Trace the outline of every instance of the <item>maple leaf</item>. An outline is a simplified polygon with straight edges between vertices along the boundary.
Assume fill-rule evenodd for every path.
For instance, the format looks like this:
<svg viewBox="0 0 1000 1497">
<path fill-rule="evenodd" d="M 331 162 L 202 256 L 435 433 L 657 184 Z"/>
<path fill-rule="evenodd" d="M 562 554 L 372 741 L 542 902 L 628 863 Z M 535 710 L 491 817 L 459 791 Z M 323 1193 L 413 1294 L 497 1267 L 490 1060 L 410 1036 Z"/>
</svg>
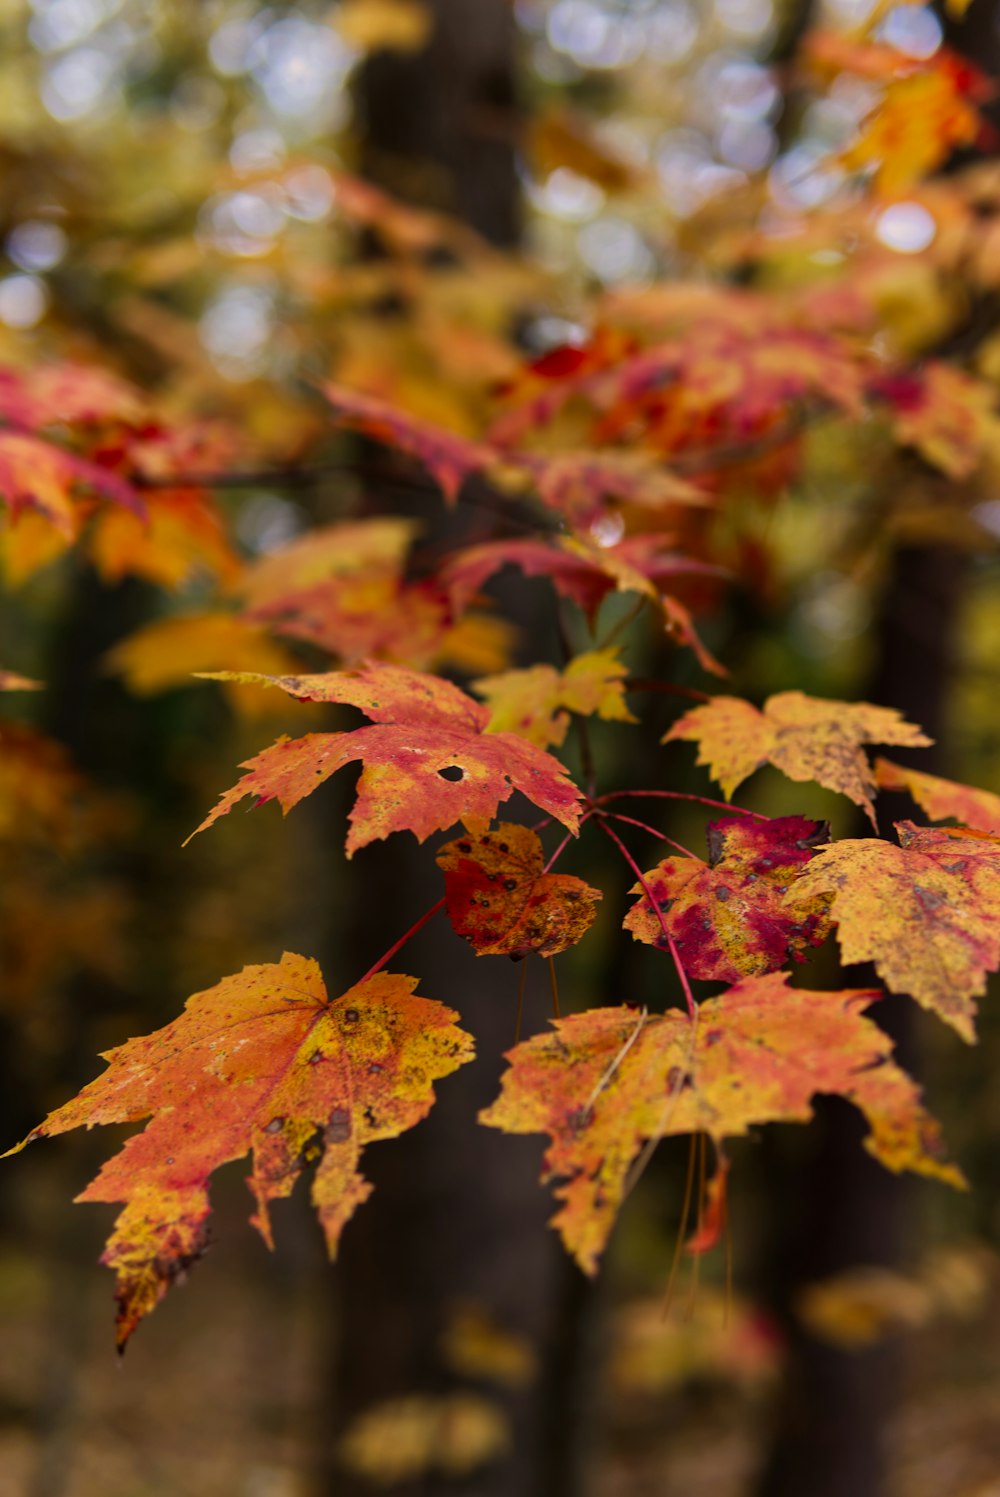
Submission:
<svg viewBox="0 0 1000 1497">
<path fill-rule="evenodd" d="M 641 350 L 598 379 L 594 389 L 595 402 L 607 411 L 599 430 L 605 437 L 633 427 L 640 413 L 647 417 L 649 442 L 662 451 L 683 450 L 700 430 L 699 441 L 710 432 L 729 431 L 744 438 L 750 432 L 761 433 L 803 401 L 823 402 L 857 418 L 862 413 L 862 363 L 841 341 L 815 329 L 781 326 L 762 300 L 744 303 L 746 317 L 722 316 L 695 323 L 670 341 Z"/>
<path fill-rule="evenodd" d="M 543 748 L 563 744 L 569 724 L 569 711 L 584 716 L 596 715 L 605 720 L 637 722 L 625 703 L 624 680 L 627 672 L 614 648 L 587 652 L 573 658 L 561 672 L 545 664 L 478 679 L 471 684 L 490 706 L 489 731 L 512 731 Z"/>
<path fill-rule="evenodd" d="M 86 782 L 73 765 L 68 751 L 59 743 L 22 724 L 4 721 L 0 727 L 0 842 L 20 844 L 36 840 L 43 845 L 55 845 L 64 850 L 87 839 L 86 815 L 82 803 L 85 798 Z"/>
<path fill-rule="evenodd" d="M 953 478 L 963 481 L 974 473 L 987 453 L 1000 449 L 1000 420 L 996 408 L 996 389 L 990 382 L 978 378 L 941 361 L 930 361 L 918 370 L 904 370 L 881 374 L 870 382 L 870 395 L 889 408 L 894 436 L 903 445 L 913 447 L 928 463 Z"/>
<path fill-rule="evenodd" d="M 505 462 L 530 474 L 540 501 L 582 527 L 587 527 L 608 513 L 608 499 L 658 512 L 676 506 L 705 506 L 712 503 L 712 495 L 667 468 L 661 455 L 652 452 L 594 449 L 555 454 L 505 453 Z"/>
<path fill-rule="evenodd" d="M 342 522 L 312 530 L 260 558 L 243 572 L 236 589 L 251 610 L 272 605 L 329 581 L 358 573 L 401 578 L 407 554 L 420 527 L 415 521 L 392 515 L 356 521 Z"/>
<path fill-rule="evenodd" d="M 379 239 L 400 255 L 424 255 L 445 246 L 459 259 L 484 260 L 493 252 L 472 229 L 445 214 L 415 207 L 384 192 L 365 179 L 343 171 L 331 172 L 336 188 L 338 211 L 358 225 L 375 230 Z"/>
<path fill-rule="evenodd" d="M 883 743 L 909 747 L 926 746 L 932 741 L 894 709 L 810 697 L 796 690 L 769 697 L 762 711 L 741 699 L 721 695 L 687 713 L 675 723 L 661 741 L 690 740 L 700 744 L 698 763 L 707 766 L 728 799 L 748 775 L 767 762 L 795 781 L 812 781 L 850 797 L 875 821 L 872 793 L 877 785 L 862 744 Z"/>
<path fill-rule="evenodd" d="M 960 1186 L 961 1172 L 943 1161 L 939 1127 L 921 1106 L 917 1085 L 891 1060 L 891 1041 L 861 1011 L 880 995 L 871 991 L 812 992 L 788 988 L 786 973 L 747 978 L 699 1007 L 696 1025 L 677 1011 L 651 1017 L 623 1007 L 596 1009 L 555 1022 L 552 1030 L 514 1047 L 499 1097 L 479 1119 L 508 1133 L 549 1133 L 544 1179 L 559 1179 L 555 1194 L 563 1204 L 552 1222 L 584 1272 L 593 1274 L 623 1198 L 631 1166 L 645 1143 L 664 1137 L 704 1131 L 717 1145 L 770 1121 L 809 1121 L 815 1094 L 837 1094 L 859 1107 L 871 1125 L 865 1148 L 892 1171 L 910 1169 Z"/>
<path fill-rule="evenodd" d="M 338 769 L 359 759 L 363 764 L 346 844 L 349 858 L 360 847 L 400 830 L 410 830 L 420 839 L 468 818 L 491 819 L 500 803 L 517 791 L 575 832 L 580 819 L 580 794 L 560 762 L 515 734 L 488 732 L 489 711 L 446 680 L 391 665 L 371 661 L 356 670 L 280 678 L 248 673 L 218 673 L 218 678 L 278 686 L 298 699 L 344 703 L 360 708 L 375 724 L 348 732 L 310 734 L 298 740 L 282 739 L 243 765 L 249 771 L 195 831 L 204 830 L 248 794 L 258 803 L 277 797 L 285 813 Z"/>
<path fill-rule="evenodd" d="M 885 43 L 859 39 L 842 31 L 814 26 L 803 40 L 803 60 L 814 72 L 830 80 L 845 72 L 854 73 L 877 82 L 883 82 L 913 72 L 913 60 L 894 47 Z"/>
<path fill-rule="evenodd" d="M 400 51 L 419 51 L 425 44 L 432 28 L 432 19 L 429 10 L 417 0 L 346 0 L 336 11 L 335 20 L 337 31 L 348 47 L 359 52 Z"/>
<path fill-rule="evenodd" d="M 873 766 L 879 790 L 907 792 L 932 820 L 938 821 L 953 818 L 964 826 L 982 831 L 1000 833 L 1000 798 L 997 794 L 909 768 L 879 757 Z"/>
<path fill-rule="evenodd" d="M 328 383 L 321 392 L 337 411 L 339 420 L 375 439 L 418 458 L 429 470 L 441 488 L 448 503 L 456 503 L 461 486 L 469 476 L 489 465 L 497 456 L 492 449 L 400 409 L 377 397 Z"/>
<path fill-rule="evenodd" d="M 55 425 L 100 426 L 110 423 L 140 424 L 148 420 L 149 414 L 140 392 L 112 371 L 98 366 L 59 361 L 28 370 L 0 369 L 0 414 L 7 423 L 33 430 Z"/>
<path fill-rule="evenodd" d="M 665 924 L 688 974 L 694 978 L 734 982 L 745 976 L 768 973 L 782 966 L 789 954 L 802 961 L 808 947 L 822 943 L 832 927 L 826 913 L 828 898 L 816 896 L 810 904 L 792 911 L 784 900 L 790 881 L 829 837 L 828 824 L 796 816 L 761 821 L 738 815 L 708 825 L 709 862 L 690 857 L 668 857 L 644 875 L 647 890 L 637 883 L 630 892 L 641 896 L 623 923 L 637 940 L 666 949 Z"/>
<path fill-rule="evenodd" d="M 249 619 L 269 624 L 276 633 L 315 644 L 349 664 L 370 656 L 419 668 L 428 665 L 437 655 L 452 625 L 450 604 L 441 587 L 433 580 L 406 584 L 388 570 L 378 572 L 374 570 L 323 581 L 310 588 L 257 606 L 248 615 Z"/>
<path fill-rule="evenodd" d="M 610 194 L 626 191 L 641 184 L 644 173 L 631 161 L 610 149 L 598 136 L 587 116 L 561 106 L 550 106 L 537 113 L 533 122 L 529 146 L 536 176 L 543 181 L 562 167 L 578 177 L 585 177 Z"/>
<path fill-rule="evenodd" d="M 587 396 L 598 378 L 636 348 L 635 339 L 616 330 L 598 326 L 590 341 L 584 345 L 568 344 L 555 347 L 523 368 L 516 379 L 509 382 L 503 392 L 510 404 L 491 424 L 488 435 L 491 442 L 504 449 L 513 448 L 532 432 L 550 425 L 564 407 L 576 396 Z"/>
<path fill-rule="evenodd" d="M 352 1421 L 339 1442 L 338 1455 L 343 1465 L 367 1484 L 387 1488 L 402 1483 L 431 1487 L 438 1472 L 448 1485 L 468 1485 L 475 1472 L 499 1460 L 513 1444 L 510 1417 L 496 1400 L 468 1390 L 434 1395 L 411 1393 L 371 1404 Z"/>
<path fill-rule="evenodd" d="M 129 575 L 145 578 L 164 588 L 176 590 L 196 574 L 205 573 L 228 585 L 239 576 L 242 566 L 227 537 L 221 514 L 213 499 L 204 492 L 188 489 L 151 491 L 144 520 L 119 508 L 103 508 L 94 518 L 87 539 L 87 547 L 96 569 L 105 581 L 114 583 Z"/>
<path fill-rule="evenodd" d="M 249 1185 L 258 1205 L 252 1221 L 270 1247 L 269 1202 L 289 1196 L 306 1162 L 317 1161 L 311 1192 L 332 1258 L 344 1225 L 372 1189 L 357 1169 L 362 1149 L 371 1141 L 396 1136 L 424 1118 L 434 1101 L 431 1084 L 472 1058 L 472 1039 L 451 1022 L 458 1016 L 442 1005 L 415 995 L 416 979 L 397 974 L 377 973 L 331 1003 L 316 961 L 285 952 L 280 962 L 248 967 L 189 999 L 184 1012 L 168 1026 L 104 1053 L 109 1068 L 46 1119 L 25 1142 L 99 1124 L 153 1120 L 107 1162 L 77 1200 L 125 1203 L 102 1259 L 117 1274 L 118 1347 L 206 1248 L 209 1175 L 223 1163 L 254 1154 Z"/>
<path fill-rule="evenodd" d="M 296 662 L 291 653 L 267 637 L 262 628 L 230 613 L 202 613 L 159 619 L 135 632 L 105 656 L 106 667 L 122 675 L 131 691 L 140 696 L 154 695 L 177 686 L 191 685 L 191 674 L 221 667 L 270 673 L 294 669 Z M 269 692 L 239 683 L 226 683 L 226 690 L 234 707 L 251 715 L 273 710 L 274 702 Z"/>
<path fill-rule="evenodd" d="M 455 931 L 475 948 L 477 955 L 505 955 L 518 959 L 534 952 L 543 957 L 553 956 L 578 942 L 594 920 L 596 903 L 603 894 L 575 876 L 544 873 L 544 855 L 539 837 L 527 827 L 511 823 L 500 823 L 496 830 L 467 835 L 440 847 L 435 859 L 445 874 L 447 910 Z"/>
<path fill-rule="evenodd" d="M 697 631 L 690 610 L 676 598 L 668 594 L 662 594 L 659 601 L 664 617 L 667 635 L 678 643 L 691 649 L 702 669 L 715 675 L 725 677 L 730 673 L 708 650 Z"/>
<path fill-rule="evenodd" d="M 731 1165 L 725 1155 L 719 1155 L 715 1172 L 707 1184 L 698 1223 L 693 1233 L 685 1244 L 685 1251 L 692 1256 L 698 1256 L 712 1250 L 721 1239 L 726 1223 L 728 1211 L 728 1179 Z"/>
<path fill-rule="evenodd" d="M 43 689 L 43 683 L 8 670 L 0 669 L 0 691 L 31 691 Z"/>
<path fill-rule="evenodd" d="M 874 167 L 876 187 L 887 197 L 900 196 L 944 162 L 956 147 L 974 144 L 983 126 L 979 113 L 964 97 L 960 77 L 945 57 L 935 65 L 888 82 L 883 100 L 863 123 L 858 138 L 840 155 L 841 164 L 849 170 Z"/>
<path fill-rule="evenodd" d="M 80 519 L 72 497 L 79 490 L 88 491 L 141 515 L 146 511 L 141 499 L 125 481 L 110 471 L 34 436 L 14 430 L 0 430 L 0 496 L 6 503 L 14 520 L 25 510 L 38 510 L 66 539 L 73 539 Z"/>
<path fill-rule="evenodd" d="M 921 828 L 905 821 L 896 824 L 900 846 L 879 839 L 848 839 L 822 850 L 812 864 L 800 874 L 786 896 L 791 905 L 823 895 L 832 896 L 831 913 L 838 926 L 838 938 L 845 963 L 871 961 L 891 991 L 905 993 L 949 1023 L 967 1042 L 974 1042 L 974 999 L 985 991 L 985 974 L 1000 966 L 1000 840 L 981 832 L 948 828 Z"/>
<path fill-rule="evenodd" d="M 668 549 L 669 537 L 654 534 L 632 536 L 612 547 L 600 547 L 574 536 L 557 537 L 554 543 L 533 539 L 487 542 L 456 554 L 443 568 L 440 575 L 457 611 L 461 612 L 485 581 L 507 565 L 514 565 L 529 576 L 546 576 L 561 595 L 578 604 L 591 617 L 605 597 L 614 590 L 639 592 L 658 602 L 660 584 L 672 577 L 688 575 L 720 575 L 720 570 Z"/>
<path fill-rule="evenodd" d="M 452 611 L 445 591 L 434 579 L 407 583 L 403 574 L 408 550 L 419 528 L 414 521 L 391 517 L 341 523 L 314 531 L 265 557 L 246 572 L 237 589 L 248 601 L 247 617 L 289 637 L 308 641 L 339 656 L 347 664 L 373 656 L 420 669 L 437 658 L 453 626 Z"/>
</svg>

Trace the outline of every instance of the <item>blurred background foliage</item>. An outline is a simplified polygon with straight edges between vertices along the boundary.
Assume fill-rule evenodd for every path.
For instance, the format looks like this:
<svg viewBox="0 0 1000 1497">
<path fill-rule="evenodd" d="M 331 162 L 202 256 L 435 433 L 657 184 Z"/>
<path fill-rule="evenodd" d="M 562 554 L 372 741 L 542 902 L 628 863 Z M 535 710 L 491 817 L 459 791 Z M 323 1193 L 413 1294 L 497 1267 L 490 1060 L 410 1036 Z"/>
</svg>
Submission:
<svg viewBox="0 0 1000 1497">
<path fill-rule="evenodd" d="M 951 358 L 989 387 L 1000 379 L 1000 177 L 964 115 L 968 82 L 944 103 L 903 97 L 895 124 L 903 144 L 880 157 L 865 123 L 896 86 L 860 49 L 877 42 L 930 70 L 960 21 L 924 5 L 832 0 L 818 8 L 752 0 L 512 0 L 507 21 L 517 89 L 478 102 L 455 126 L 510 156 L 517 203 L 507 252 L 470 227 L 448 170 L 378 137 L 367 70 L 433 45 L 436 14 L 419 0 L 182 6 L 143 0 L 1 0 L 0 12 L 0 362 L 17 371 L 63 359 L 115 369 L 148 392 L 148 476 L 165 482 L 152 540 L 128 515 L 97 519 L 73 550 L 28 515 L 1 534 L 0 663 L 47 682 L 45 693 L 5 697 L 0 784 L 3 1123 L 9 1143 L 93 1071 L 94 1052 L 171 1018 L 183 997 L 245 963 L 321 946 L 358 897 L 336 852 L 342 804 L 332 789 L 314 816 L 234 818 L 188 852 L 178 846 L 264 733 L 301 730 L 308 708 L 187 681 L 191 670 L 312 659 L 273 637 L 168 642 L 133 658 L 136 628 L 231 608 L 250 566 L 313 527 L 429 501 L 411 470 L 331 429 L 311 386 L 319 378 L 371 392 L 459 435 L 479 437 L 503 388 L 530 394 L 524 361 L 604 335 L 642 338 L 741 314 L 728 293 L 763 292 L 803 325 L 852 327 L 886 359 Z M 123 1379 L 113 1370 L 99 1214 L 69 1206 L 95 1155 L 87 1138 L 8 1164 L 0 1196 L 0 1301 L 5 1325 L 0 1387 L 0 1497 L 296 1497 L 316 1490 L 328 1459 L 325 1267 L 307 1217 L 290 1206 L 276 1264 L 238 1226 L 246 1205 L 236 1178 L 219 1189 L 219 1246 L 182 1296 L 142 1332 Z M 711 587 L 705 644 L 732 669 L 732 690 L 756 698 L 790 687 L 840 697 L 864 696 L 879 668 L 879 626 L 899 556 L 909 548 L 961 557 L 941 718 L 946 771 L 975 785 L 1000 786 L 999 437 L 971 395 L 947 387 L 913 441 L 887 441 L 888 416 L 849 422 L 812 408 L 790 437 L 726 471 L 720 512 L 680 519 L 681 539 L 732 569 L 733 586 Z M 770 1302 L 776 1157 L 742 1149 L 733 1209 L 736 1291 L 719 1265 L 697 1286 L 685 1268 L 664 1311 L 688 1162 L 666 1147 L 629 1204 L 584 1350 L 590 1368 L 579 1488 L 603 1494 L 751 1492 L 789 1333 Z M 847 1356 L 878 1343 L 905 1347 L 912 1375 L 890 1427 L 888 1491 L 911 1497 L 994 1497 L 1000 1492 L 997 1099 L 1000 1023 L 987 1004 L 974 1053 L 918 1014 L 915 1046 L 930 1096 L 974 1188 L 967 1198 L 919 1189 L 899 1266 L 859 1265 L 801 1293 L 792 1313 Z M 512 1437 L 498 1390 L 525 1389 L 537 1375 L 531 1343 L 475 1304 L 456 1304 L 439 1355 L 480 1393 L 402 1391 L 350 1426 L 335 1459 L 370 1480 L 473 1493 Z M 660 1003 L 656 986 L 600 926 L 586 950 L 565 958 L 565 1002 L 592 1002 L 594 972 L 612 972 L 630 1001 Z M 500 669 L 524 645 L 494 620 L 448 643 L 450 666 L 471 677 Z M 763 773 L 748 803 L 771 814 L 825 815 L 849 834 L 844 804 Z M 681 690 L 708 684 L 695 658 L 641 625 L 631 639 L 633 669 L 668 674 Z M 601 723 L 593 747 L 611 785 L 640 773 L 626 741 Z M 719 439 L 695 406 L 653 445 L 673 456 Z M 996 74 L 997 19 L 986 0 L 969 12 L 979 65 Z M 918 675 L 939 645 L 939 623 L 927 612 L 910 635 Z M 536 444 L 572 447 L 582 418 L 571 409 Z M 710 789 L 673 749 L 671 783 Z M 531 1025 L 544 1023 L 548 995 L 530 978 Z M 697 849 L 704 822 L 693 815 L 675 833 Z M 591 529 L 599 545 L 618 539 L 605 515 Z M 227 473 L 218 488 L 171 478 Z M 386 945 L 398 932 L 391 907 L 380 922 Z M 748 315 L 751 351 L 770 335 Z"/>
</svg>

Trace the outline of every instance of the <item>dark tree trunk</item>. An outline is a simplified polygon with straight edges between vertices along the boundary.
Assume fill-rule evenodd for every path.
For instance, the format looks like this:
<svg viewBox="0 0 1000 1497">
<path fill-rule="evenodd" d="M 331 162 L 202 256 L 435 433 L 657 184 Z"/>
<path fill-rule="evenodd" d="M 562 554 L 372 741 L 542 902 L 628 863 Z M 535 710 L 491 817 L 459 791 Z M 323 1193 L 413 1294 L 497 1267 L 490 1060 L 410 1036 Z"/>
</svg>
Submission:
<svg viewBox="0 0 1000 1497">
<path fill-rule="evenodd" d="M 916 1186 L 910 1177 L 890 1175 L 867 1155 L 860 1144 L 866 1129 L 855 1109 L 832 1103 L 819 1108 L 808 1163 L 794 1179 L 786 1173 L 778 1184 L 785 1201 L 796 1201 L 799 1220 L 783 1222 L 790 1232 L 787 1249 L 774 1265 L 773 1286 L 778 1307 L 787 1317 L 791 1338 L 790 1363 L 775 1438 L 759 1491 L 765 1497 L 880 1497 L 886 1487 L 885 1432 L 899 1393 L 900 1371 L 897 1349 L 887 1344 L 856 1352 L 842 1351 L 808 1334 L 790 1312 L 796 1291 L 806 1284 L 862 1264 L 901 1267 L 911 1233 L 911 1200 Z M 954 677 L 956 633 L 966 557 L 957 551 L 914 547 L 896 551 L 878 628 L 880 655 L 867 697 L 875 703 L 894 706 L 929 732 L 939 746 L 918 758 L 899 749 L 894 756 L 932 770 L 947 768 L 945 737 L 948 688 Z M 902 1065 L 913 1071 L 915 1063 L 911 999 L 889 996 L 873 1015 L 892 1036 Z M 912 810 L 905 798 L 882 796 L 878 804 L 884 832 Z M 857 968 L 845 976 L 850 985 L 878 985 L 874 972 Z"/>
<path fill-rule="evenodd" d="M 881 1497 L 886 1488 L 885 1427 L 900 1394 L 899 1354 L 890 1346 L 857 1353 L 841 1352 L 812 1338 L 790 1319 L 792 1346 L 784 1400 L 758 1497 Z M 911 1200 L 917 1187 L 912 1180 L 882 1171 L 859 1147 L 864 1130 L 850 1108 L 825 1107 L 804 1178 L 784 1177 L 779 1187 L 785 1198 L 799 1201 L 803 1217 L 772 1282 L 777 1303 L 787 1313 L 798 1286 L 862 1263 L 901 1267 L 911 1233 Z M 893 756 L 933 772 L 948 773 L 947 698 L 954 673 L 961 593 L 969 562 L 964 553 L 941 546 L 914 546 L 897 549 L 878 625 L 878 657 L 867 699 L 900 710 L 936 739 L 935 748 L 915 756 L 896 750 Z M 961 22 L 939 6 L 947 44 L 995 79 L 1000 72 L 1000 42 L 996 0 L 975 0 Z M 912 1002 L 893 996 L 880 1005 L 875 1016 L 893 1038 L 901 1064 L 916 1070 Z M 943 357 L 968 354 L 990 332 L 997 308 L 972 302 L 967 323 L 937 353 Z M 913 814 L 907 797 L 882 795 L 878 807 L 884 835 L 899 817 Z M 878 982 L 868 968 L 847 975 L 860 986 Z M 995 127 L 1000 114 L 995 99 L 985 109 Z M 970 150 L 952 164 L 959 166 L 976 153 Z"/>
<path fill-rule="evenodd" d="M 516 94 L 514 60 L 515 25 L 510 0 L 432 0 L 436 26 L 425 50 L 415 55 L 384 52 L 373 57 L 364 70 L 359 99 L 362 167 L 366 175 L 400 196 L 457 216 L 497 245 L 515 245 L 520 233 L 520 193 L 515 167 Z"/>
<path fill-rule="evenodd" d="M 462 1024 L 475 1035 L 478 1060 L 438 1086 L 438 1100 L 429 1118 L 408 1135 L 370 1149 L 365 1167 L 377 1189 L 345 1231 L 338 1267 L 331 1427 L 323 1431 L 324 1489 L 339 1497 L 373 1490 L 345 1469 L 338 1455 L 339 1437 L 357 1415 L 394 1396 L 475 1392 L 496 1401 L 510 1421 L 511 1440 L 505 1452 L 463 1478 L 432 1471 L 391 1488 L 406 1497 L 474 1493 L 478 1497 L 566 1497 L 579 1490 L 580 1356 L 582 1277 L 565 1259 L 546 1224 L 552 1201 L 540 1185 L 541 1140 L 509 1137 L 476 1125 L 477 1112 L 496 1097 L 503 1053 L 513 1042 L 519 968 L 503 959 L 477 959 L 440 916 L 392 965 L 420 976 L 422 993 L 461 1010 Z M 364 70 L 360 92 L 363 170 L 381 185 L 421 205 L 452 212 L 497 244 L 510 245 L 518 238 L 520 215 L 514 152 L 515 103 L 512 8 L 508 0 L 435 0 L 436 29 L 425 51 L 416 56 L 376 55 Z M 430 850 L 400 836 L 359 855 L 352 869 L 350 911 L 337 939 L 348 944 L 352 970 L 361 970 L 437 898 L 441 888 Z M 442 1335 L 462 1306 L 471 1306 L 502 1331 L 516 1335 L 531 1348 L 537 1370 L 521 1387 L 461 1372 L 443 1351 Z M 544 969 L 529 972 L 525 1036 L 547 1016 L 549 1000 Z M 344 967 L 343 945 L 329 964 Z"/>
</svg>

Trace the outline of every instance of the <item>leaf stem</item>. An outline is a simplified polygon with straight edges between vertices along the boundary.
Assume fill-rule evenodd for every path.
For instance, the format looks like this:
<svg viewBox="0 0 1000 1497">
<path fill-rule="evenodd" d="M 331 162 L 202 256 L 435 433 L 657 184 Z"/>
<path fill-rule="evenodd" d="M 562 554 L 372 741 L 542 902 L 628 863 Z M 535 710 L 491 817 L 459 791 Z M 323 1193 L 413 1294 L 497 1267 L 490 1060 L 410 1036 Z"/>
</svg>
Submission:
<svg viewBox="0 0 1000 1497">
<path fill-rule="evenodd" d="M 446 896 L 442 896 L 439 901 L 424 913 L 372 966 L 359 981 L 358 985 L 368 980 L 380 971 L 404 945 L 420 931 L 446 905 Z"/>
<path fill-rule="evenodd" d="M 548 962 L 553 1010 L 553 1016 L 556 1020 L 561 1018 L 557 980 L 554 961 L 554 957 L 550 956 Z"/>
<path fill-rule="evenodd" d="M 594 810 L 587 810 L 582 816 L 576 833 L 570 832 L 565 835 L 547 861 L 544 866 L 543 872 L 548 873 L 558 860 L 569 843 L 574 841 L 579 831 L 594 814 Z"/>
<path fill-rule="evenodd" d="M 625 612 L 598 643 L 594 645 L 594 650 L 603 650 L 608 648 L 614 641 L 622 633 L 638 618 L 649 600 L 647 596 L 642 594 L 631 608 Z"/>
<path fill-rule="evenodd" d="M 706 1187 L 706 1135 L 702 1131 L 697 1135 L 698 1151 L 698 1166 L 696 1238 L 701 1236 L 703 1228 Z M 699 1286 L 701 1254 L 695 1254 L 693 1262 L 690 1283 L 690 1291 L 686 1319 L 691 1321 L 695 1310 Z"/>
<path fill-rule="evenodd" d="M 752 817 L 765 822 L 769 819 L 766 815 L 735 804 L 714 799 L 691 793 L 667 790 L 621 790 L 607 793 L 592 800 L 591 804 L 595 808 L 614 800 L 625 798 L 663 798 L 701 804 L 728 812 Z"/>
<path fill-rule="evenodd" d="M 631 691 L 668 694 L 703 703 L 707 703 L 713 700 L 712 695 L 694 688 L 655 678 L 628 676 L 624 683 L 626 691 Z"/>
<path fill-rule="evenodd" d="M 698 1007 L 693 995 L 687 975 L 677 949 L 676 943 L 667 925 L 665 918 L 641 869 L 618 834 L 610 824 L 607 815 L 597 812 L 599 824 L 612 841 L 617 845 L 622 855 L 634 873 L 651 907 L 655 912 L 678 974 L 691 1022 L 697 1022 Z"/>
<path fill-rule="evenodd" d="M 680 1221 L 665 1292 L 662 1313 L 662 1317 L 666 1318 L 672 1306 L 674 1285 L 682 1257 L 694 1186 L 696 1150 L 696 1136 L 693 1132 L 689 1137 L 689 1146 L 687 1170 Z"/>
<path fill-rule="evenodd" d="M 617 822 L 634 826 L 664 841 L 673 848 L 689 858 L 695 858 L 694 854 L 682 844 L 676 841 L 649 824 L 634 818 L 617 813 L 607 812 L 606 815 Z"/>
</svg>

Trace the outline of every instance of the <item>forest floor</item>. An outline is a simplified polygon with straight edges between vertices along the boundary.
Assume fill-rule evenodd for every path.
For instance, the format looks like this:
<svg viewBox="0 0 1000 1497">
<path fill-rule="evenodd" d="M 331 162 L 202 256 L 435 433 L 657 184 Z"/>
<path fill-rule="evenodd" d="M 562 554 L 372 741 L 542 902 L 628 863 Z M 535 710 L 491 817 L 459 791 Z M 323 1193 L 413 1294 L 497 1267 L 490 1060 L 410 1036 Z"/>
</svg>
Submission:
<svg viewBox="0 0 1000 1497">
<path fill-rule="evenodd" d="M 218 1241 L 204 1265 L 139 1332 L 123 1360 L 114 1354 L 110 1276 L 96 1264 L 108 1213 L 69 1205 L 65 1159 L 45 1173 L 33 1152 L 31 1172 L 17 1166 L 0 1242 L 0 1497 L 310 1497 L 309 1473 L 320 1436 L 317 1390 L 321 1385 L 325 1319 L 316 1293 L 324 1267 L 306 1217 L 287 1210 L 279 1221 L 280 1249 L 272 1258 L 238 1223 L 246 1208 L 240 1177 L 225 1180 L 218 1194 Z M 1000 1497 L 1000 1297 L 995 1278 L 991 1295 L 972 1320 L 940 1319 L 906 1337 L 904 1399 L 888 1433 L 893 1497 Z M 768 1385 L 743 1390 L 702 1381 L 636 1397 L 611 1384 L 606 1395 L 607 1424 L 594 1471 L 594 1497 L 749 1497 L 767 1423 Z"/>
</svg>

